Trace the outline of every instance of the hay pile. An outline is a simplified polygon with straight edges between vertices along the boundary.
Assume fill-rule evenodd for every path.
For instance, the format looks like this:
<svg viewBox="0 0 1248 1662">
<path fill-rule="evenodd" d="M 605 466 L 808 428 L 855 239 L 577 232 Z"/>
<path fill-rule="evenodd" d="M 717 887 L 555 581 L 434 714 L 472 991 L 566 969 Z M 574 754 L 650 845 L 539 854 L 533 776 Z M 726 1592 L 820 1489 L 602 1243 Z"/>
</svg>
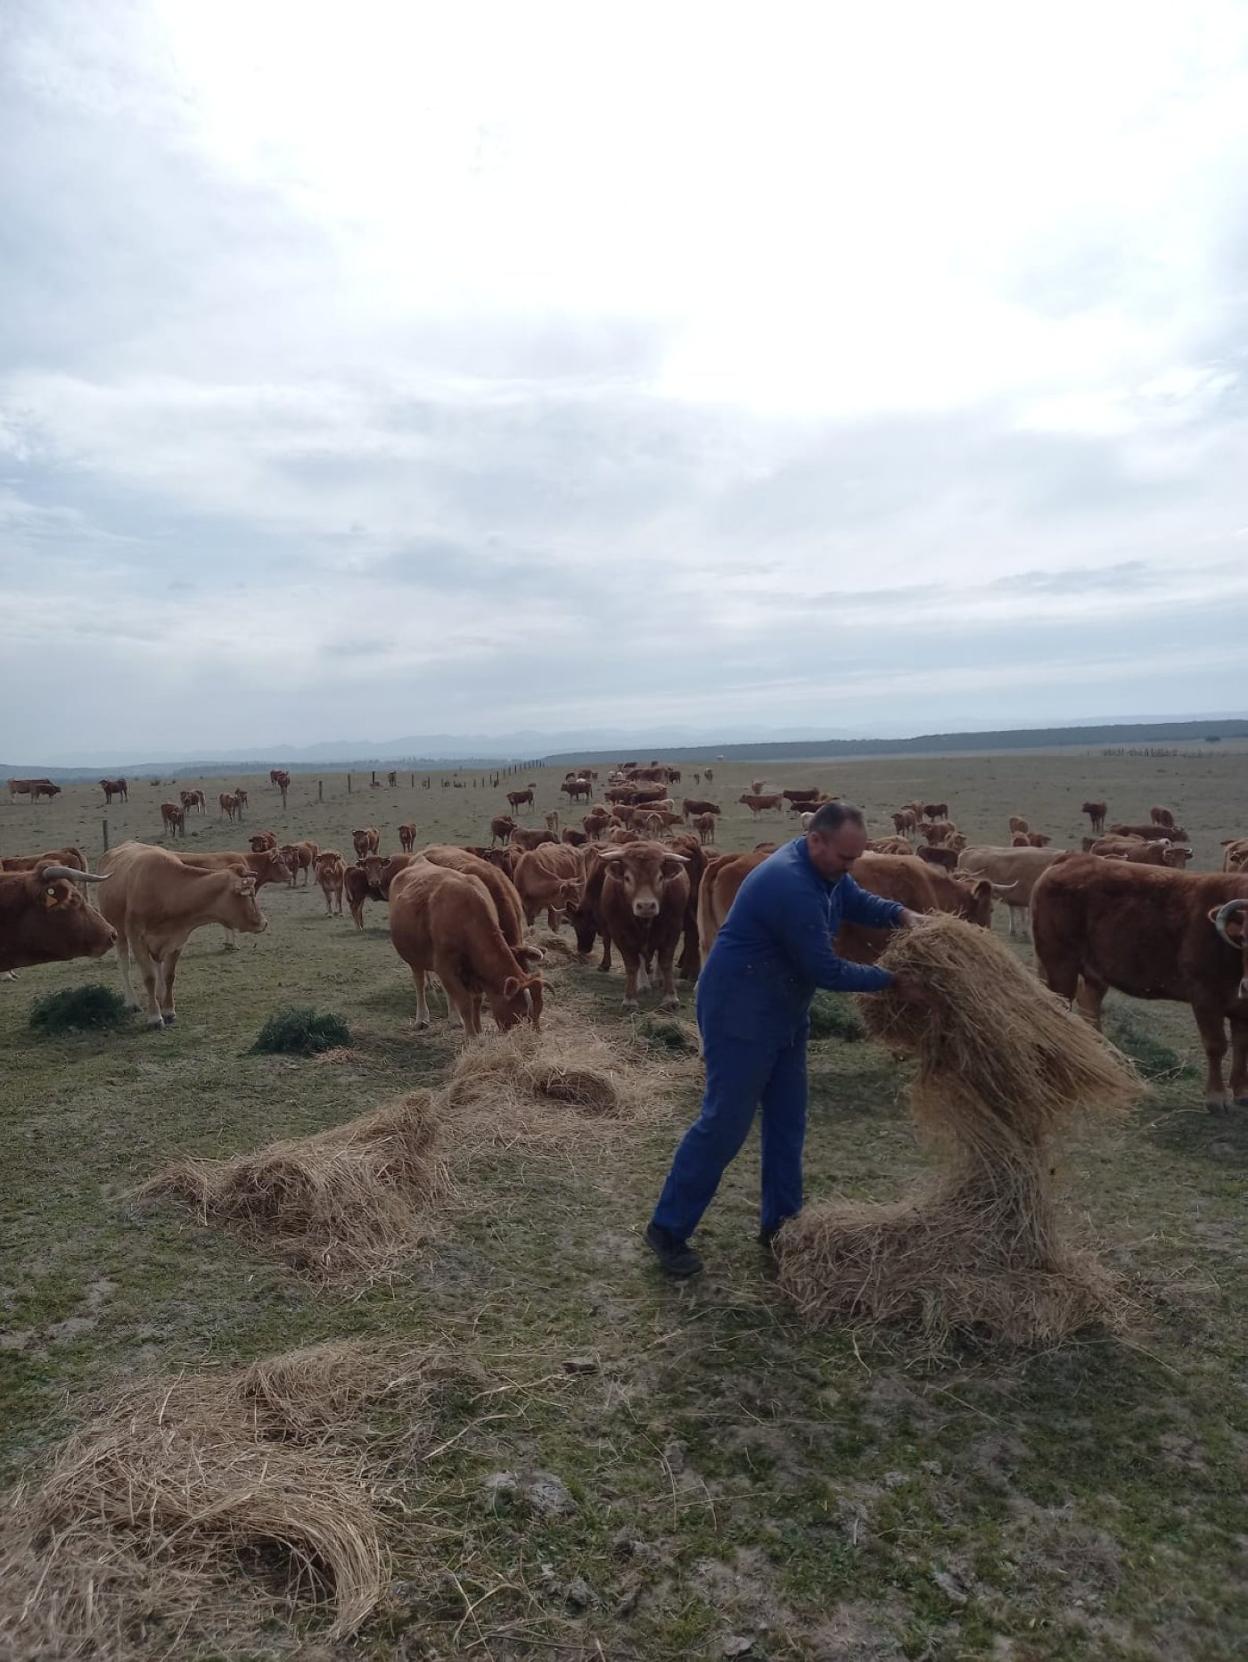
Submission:
<svg viewBox="0 0 1248 1662">
<path fill-rule="evenodd" d="M 340 1638 L 356 1630 L 378 1602 L 387 1581 L 385 1511 L 376 1416 L 388 1401 L 407 1441 L 428 1446 L 433 1392 L 449 1375 L 444 1358 L 343 1341 L 300 1350 L 239 1369 L 205 1371 L 133 1384 L 99 1403 L 85 1427 L 65 1443 L 42 1479 L 17 1488 L 0 1523 L 0 1654 L 55 1658 L 189 1653 L 202 1643 L 216 1654 L 259 1640 L 261 1624 L 310 1604 L 333 1616 L 327 1637 Z"/>
<path fill-rule="evenodd" d="M 1125 1060 L 1036 980 L 992 934 L 949 916 L 895 937 L 881 961 L 886 968 L 918 978 L 929 988 L 933 1001 L 924 1007 L 887 993 L 860 1000 L 864 1022 L 874 1039 L 917 1056 L 920 1071 L 909 1092 L 917 1123 L 933 1143 L 943 1169 L 894 1205 L 834 1201 L 810 1208 L 785 1227 L 777 1242 L 780 1283 L 810 1320 L 822 1324 L 844 1315 L 918 1322 L 937 1345 L 956 1332 L 1030 1342 L 1057 1339 L 1092 1321 L 1115 1319 L 1120 1304 L 1113 1280 L 1090 1256 L 1069 1250 L 1060 1239 L 1052 1194 L 1052 1135 L 1078 1110 L 1123 1113 L 1140 1092 L 1140 1082 Z"/>
<path fill-rule="evenodd" d="M 148 1181 L 139 1192 L 143 1198 L 175 1196 L 195 1208 L 202 1221 L 223 1222 L 254 1242 L 276 1252 L 295 1267 L 326 1278 L 381 1276 L 431 1235 L 430 1206 L 449 1192 L 449 1176 L 435 1149 L 436 1118 L 428 1092 L 422 1092 L 312 1136 L 275 1142 L 254 1152 L 223 1160 L 182 1158 Z"/>
</svg>

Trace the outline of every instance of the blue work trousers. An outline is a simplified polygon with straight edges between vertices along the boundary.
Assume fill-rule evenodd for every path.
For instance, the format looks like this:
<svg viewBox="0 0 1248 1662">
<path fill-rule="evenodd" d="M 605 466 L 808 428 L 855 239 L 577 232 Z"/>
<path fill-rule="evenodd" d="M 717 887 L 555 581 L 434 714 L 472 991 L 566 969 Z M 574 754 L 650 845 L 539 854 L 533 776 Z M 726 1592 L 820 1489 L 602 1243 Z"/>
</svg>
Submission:
<svg viewBox="0 0 1248 1662">
<path fill-rule="evenodd" d="M 740 1038 L 712 1030 L 703 1032 L 706 1085 L 700 1116 L 683 1136 L 652 1221 L 682 1242 L 692 1234 L 715 1193 L 724 1171 L 740 1150 L 748 1134 L 757 1108 L 761 1106 L 761 1228 L 769 1232 L 800 1210 L 802 1202 L 802 1160 L 807 1104 L 806 1038 L 807 1023 L 782 1039 Z"/>
</svg>

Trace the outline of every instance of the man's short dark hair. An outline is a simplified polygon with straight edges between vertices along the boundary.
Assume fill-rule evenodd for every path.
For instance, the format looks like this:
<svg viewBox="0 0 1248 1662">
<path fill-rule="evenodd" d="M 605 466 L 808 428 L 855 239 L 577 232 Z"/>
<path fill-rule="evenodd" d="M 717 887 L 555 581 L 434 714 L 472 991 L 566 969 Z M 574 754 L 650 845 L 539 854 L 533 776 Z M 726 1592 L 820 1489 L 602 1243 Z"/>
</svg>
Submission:
<svg viewBox="0 0 1248 1662">
<path fill-rule="evenodd" d="M 816 832 L 827 835 L 835 833 L 848 823 L 865 830 L 865 821 L 862 811 L 854 805 L 838 801 L 824 803 L 816 810 L 808 828 L 809 831 Z"/>
</svg>

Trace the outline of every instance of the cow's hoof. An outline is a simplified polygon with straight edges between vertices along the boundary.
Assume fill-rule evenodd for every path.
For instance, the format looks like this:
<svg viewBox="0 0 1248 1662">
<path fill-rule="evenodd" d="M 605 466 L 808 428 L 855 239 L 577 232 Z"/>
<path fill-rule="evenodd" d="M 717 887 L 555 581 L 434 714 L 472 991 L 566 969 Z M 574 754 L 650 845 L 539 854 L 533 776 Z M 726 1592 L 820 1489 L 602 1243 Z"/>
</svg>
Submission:
<svg viewBox="0 0 1248 1662">
<path fill-rule="evenodd" d="M 678 996 L 673 995 L 664 999 L 661 1005 L 662 1010 L 673 1011 L 680 1009 L 680 1001 Z"/>
<path fill-rule="evenodd" d="M 172 1026 L 176 1024 L 176 1012 L 172 1011 L 167 1011 L 163 1013 L 163 1021 L 165 1026 Z"/>
<path fill-rule="evenodd" d="M 1228 1099 L 1221 1097 L 1206 1097 L 1206 1110 L 1211 1114 L 1220 1116 L 1229 1112 L 1230 1105 Z"/>
<path fill-rule="evenodd" d="M 225 953 L 235 952 L 239 950 L 237 943 L 231 942 L 225 942 L 222 947 L 222 951 Z"/>
<path fill-rule="evenodd" d="M 418 1019 L 413 1022 L 413 1027 L 418 1031 L 423 1031 L 428 1030 L 431 1024 L 428 1019 L 422 1020 Z"/>
<path fill-rule="evenodd" d="M 610 973 L 609 966 L 600 962 L 597 968 L 599 973 L 605 974 Z"/>
<path fill-rule="evenodd" d="M 637 1000 L 625 999 L 622 1003 L 622 1009 L 626 1012 L 632 1013 L 639 1010 L 639 1005 Z"/>
<path fill-rule="evenodd" d="M 163 1028 L 164 1022 L 162 1016 L 156 1015 L 148 1018 L 147 1026 L 152 1030 L 159 1030 Z"/>
</svg>

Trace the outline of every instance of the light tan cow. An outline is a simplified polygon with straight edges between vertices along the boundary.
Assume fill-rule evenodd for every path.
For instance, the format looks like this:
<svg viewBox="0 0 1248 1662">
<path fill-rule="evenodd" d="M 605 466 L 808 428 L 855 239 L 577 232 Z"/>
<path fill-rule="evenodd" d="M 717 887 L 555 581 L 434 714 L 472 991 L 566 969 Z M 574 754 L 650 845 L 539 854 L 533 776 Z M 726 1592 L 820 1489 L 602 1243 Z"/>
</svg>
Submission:
<svg viewBox="0 0 1248 1662">
<path fill-rule="evenodd" d="M 327 916 L 336 913 L 341 917 L 343 909 L 343 892 L 346 866 L 341 853 L 336 850 L 326 850 L 319 853 L 314 862 L 316 879 L 325 899 Z"/>
</svg>

